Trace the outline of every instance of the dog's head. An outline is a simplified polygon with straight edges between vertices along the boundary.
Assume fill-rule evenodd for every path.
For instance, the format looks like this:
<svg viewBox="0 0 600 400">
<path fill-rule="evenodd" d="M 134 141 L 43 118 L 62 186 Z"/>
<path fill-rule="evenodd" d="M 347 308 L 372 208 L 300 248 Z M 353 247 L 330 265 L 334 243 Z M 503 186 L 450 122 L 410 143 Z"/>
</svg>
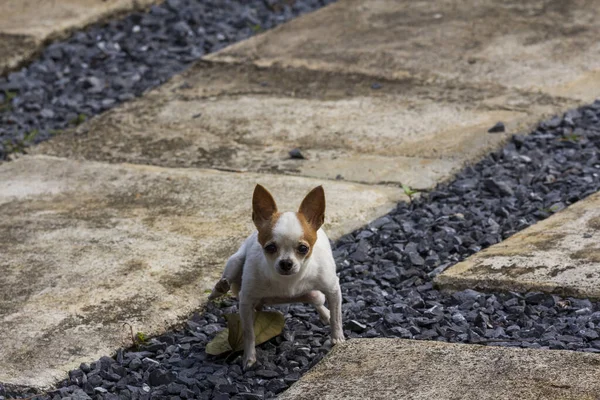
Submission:
<svg viewBox="0 0 600 400">
<path fill-rule="evenodd" d="M 258 231 L 258 240 L 262 247 L 267 259 L 276 272 L 282 275 L 293 275 L 299 272 L 302 266 L 310 256 L 317 239 L 317 232 L 324 222 L 325 204 L 325 197 L 323 187 L 319 186 L 310 191 L 303 200 L 297 212 L 278 212 L 277 206 L 271 194 L 262 185 L 257 185 L 254 191 L 252 204 L 253 208 L 252 219 Z"/>
</svg>

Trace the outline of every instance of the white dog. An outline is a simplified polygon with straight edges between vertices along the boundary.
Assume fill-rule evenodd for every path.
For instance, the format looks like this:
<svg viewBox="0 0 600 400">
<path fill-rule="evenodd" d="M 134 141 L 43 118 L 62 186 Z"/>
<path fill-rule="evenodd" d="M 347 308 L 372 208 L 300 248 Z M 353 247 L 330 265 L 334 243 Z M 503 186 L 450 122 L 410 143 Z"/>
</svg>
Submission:
<svg viewBox="0 0 600 400">
<path fill-rule="evenodd" d="M 298 212 L 278 212 L 277 206 L 271 194 L 261 185 L 257 185 L 254 191 L 252 203 L 253 209 L 252 218 L 257 230 L 246 239 L 239 249 L 227 262 L 222 278 L 216 285 L 209 298 L 214 299 L 228 292 L 230 288 L 239 299 L 240 318 L 244 335 L 244 367 L 248 367 L 256 363 L 255 336 L 253 327 L 254 309 L 259 309 L 266 304 L 279 304 L 297 302 L 306 302 L 314 305 L 323 323 L 330 323 L 332 344 L 344 342 L 341 313 L 341 292 L 336 272 L 336 267 L 327 235 L 321 228 L 324 221 L 325 205 L 325 196 L 322 186 L 316 187 L 306 195 L 301 204 Z M 332 313 L 324 305 L 326 299 Z"/>
</svg>

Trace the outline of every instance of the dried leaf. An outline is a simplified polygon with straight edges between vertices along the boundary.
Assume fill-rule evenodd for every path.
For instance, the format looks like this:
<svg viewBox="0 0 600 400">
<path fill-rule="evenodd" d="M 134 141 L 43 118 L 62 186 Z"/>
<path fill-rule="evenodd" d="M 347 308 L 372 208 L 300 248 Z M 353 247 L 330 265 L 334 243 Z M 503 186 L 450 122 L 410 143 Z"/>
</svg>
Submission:
<svg viewBox="0 0 600 400">
<path fill-rule="evenodd" d="M 227 314 L 226 317 L 228 324 L 227 328 L 217 334 L 213 340 L 206 345 L 206 354 L 217 355 L 232 351 L 234 352 L 243 350 L 243 333 L 239 314 Z M 280 334 L 283 330 L 285 323 L 284 317 L 281 313 L 273 311 L 263 312 L 265 311 L 259 311 L 255 313 L 254 329 L 256 340 L 256 345 L 261 344 Z"/>
<path fill-rule="evenodd" d="M 261 344 L 282 333 L 285 323 L 284 316 L 280 313 L 275 311 L 259 311 L 255 313 L 254 328 L 256 345 Z M 225 316 L 228 322 L 229 336 L 229 344 L 234 351 L 239 351 L 243 350 L 243 333 L 239 314 L 230 314 Z"/>
<path fill-rule="evenodd" d="M 285 325 L 285 320 L 283 314 L 275 311 L 271 311 L 265 312 L 261 311 L 256 313 L 256 317 L 254 323 L 254 327 L 256 338 L 256 344 L 259 345 L 281 334 Z"/>
<path fill-rule="evenodd" d="M 206 353 L 212 355 L 218 355 L 232 351 L 231 347 L 228 340 L 228 329 L 226 328 L 218 333 L 206 346 Z"/>
</svg>

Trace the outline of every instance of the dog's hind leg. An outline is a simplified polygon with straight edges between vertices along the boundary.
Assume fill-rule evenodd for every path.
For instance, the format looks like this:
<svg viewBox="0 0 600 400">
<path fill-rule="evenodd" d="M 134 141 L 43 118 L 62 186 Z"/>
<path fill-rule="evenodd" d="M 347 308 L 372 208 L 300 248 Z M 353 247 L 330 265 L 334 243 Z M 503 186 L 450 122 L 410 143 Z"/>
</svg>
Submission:
<svg viewBox="0 0 600 400">
<path fill-rule="evenodd" d="M 246 256 L 245 246 L 243 245 L 237 252 L 228 259 L 221 279 L 216 284 L 209 297 L 209 301 L 215 299 L 227 293 L 231 289 L 237 297 L 241 284 L 242 274 Z"/>
</svg>

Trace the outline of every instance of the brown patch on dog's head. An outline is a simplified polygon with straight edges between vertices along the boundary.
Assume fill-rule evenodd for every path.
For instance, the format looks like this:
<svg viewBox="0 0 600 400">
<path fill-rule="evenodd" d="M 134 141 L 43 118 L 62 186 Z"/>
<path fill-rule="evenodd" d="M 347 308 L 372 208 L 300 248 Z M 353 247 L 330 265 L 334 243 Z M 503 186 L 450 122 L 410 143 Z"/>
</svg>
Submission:
<svg viewBox="0 0 600 400">
<path fill-rule="evenodd" d="M 322 186 L 318 186 L 308 193 L 303 200 L 297 213 L 297 217 L 301 225 L 304 232 L 303 240 L 309 244 L 309 252 L 307 258 L 312 253 L 312 249 L 317 239 L 317 232 L 324 222 L 325 204 L 325 198 L 324 191 Z"/>
<path fill-rule="evenodd" d="M 312 253 L 313 247 L 317 239 L 317 232 L 313 228 L 308 222 L 302 213 L 298 212 L 296 215 L 302 227 L 304 234 L 302 238 L 301 237 L 301 242 L 305 242 L 306 245 L 308 245 L 309 250 L 305 257 L 309 257 Z"/>
<path fill-rule="evenodd" d="M 272 239 L 272 230 L 278 219 L 280 214 L 278 212 L 276 203 L 271 194 L 262 185 L 257 184 L 253 193 L 252 206 L 253 211 L 252 216 L 253 221 L 258 231 L 258 240 L 261 246 L 265 246 L 267 242 Z"/>
</svg>

